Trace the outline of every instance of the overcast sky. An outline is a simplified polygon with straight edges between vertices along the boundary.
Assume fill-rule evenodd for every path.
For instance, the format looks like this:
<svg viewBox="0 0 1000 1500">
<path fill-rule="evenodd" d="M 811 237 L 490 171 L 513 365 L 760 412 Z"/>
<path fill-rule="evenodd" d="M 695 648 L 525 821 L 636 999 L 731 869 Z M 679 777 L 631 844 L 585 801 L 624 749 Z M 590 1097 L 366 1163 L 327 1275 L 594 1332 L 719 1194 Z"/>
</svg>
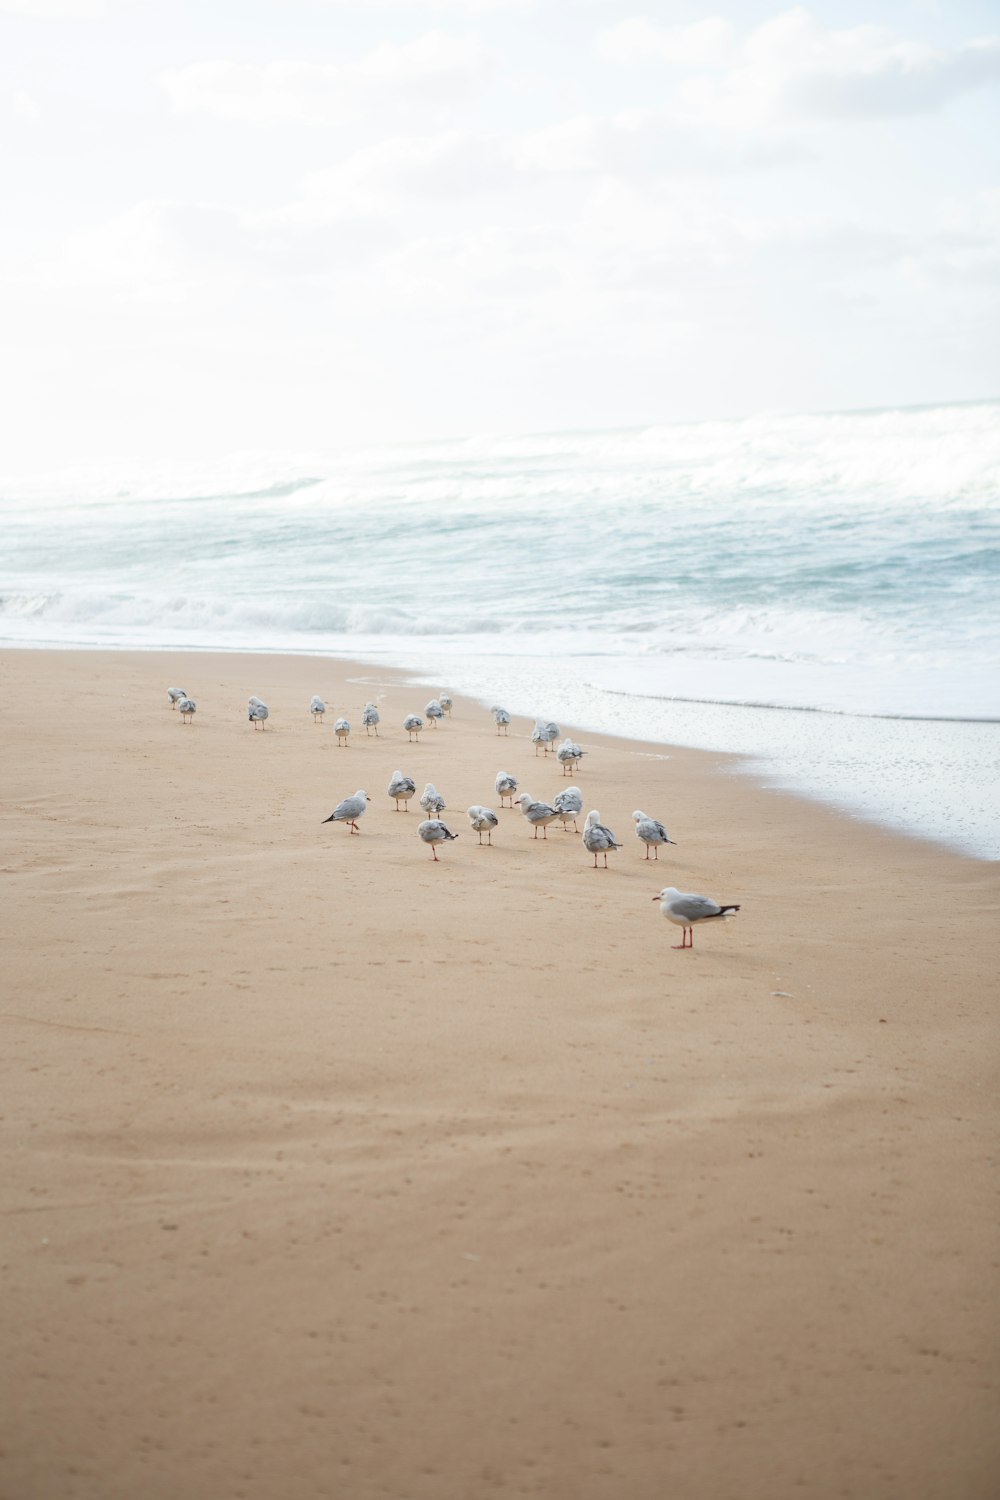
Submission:
<svg viewBox="0 0 1000 1500">
<path fill-rule="evenodd" d="M 1000 394 L 1000 5 L 990 0 L 819 0 L 802 8 L 751 0 L 237 0 L 0 0 L 0 102 L 5 230 L 0 240 L 3 471 L 112 457 L 193 457 L 251 449 L 313 449 L 381 439 L 629 425 L 761 412 L 961 400 Z"/>
</svg>

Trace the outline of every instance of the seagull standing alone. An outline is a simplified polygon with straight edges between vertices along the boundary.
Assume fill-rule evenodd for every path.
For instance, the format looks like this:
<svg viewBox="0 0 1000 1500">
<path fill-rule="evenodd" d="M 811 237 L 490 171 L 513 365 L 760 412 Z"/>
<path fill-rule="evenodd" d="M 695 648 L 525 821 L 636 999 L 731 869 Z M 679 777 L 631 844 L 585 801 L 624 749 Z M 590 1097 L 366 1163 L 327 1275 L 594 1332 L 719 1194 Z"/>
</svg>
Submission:
<svg viewBox="0 0 1000 1500">
<path fill-rule="evenodd" d="M 319 695 L 314 695 L 310 701 L 309 710 L 313 718 L 314 723 L 320 723 L 326 711 L 326 705 L 323 699 Z"/>
<path fill-rule="evenodd" d="M 497 726 L 497 733 L 498 737 L 502 732 L 505 737 L 508 732 L 508 727 L 511 721 L 511 717 L 509 713 L 506 709 L 499 706 L 493 706 L 490 711 Z"/>
<path fill-rule="evenodd" d="M 422 822 L 418 827 L 417 831 L 421 839 L 432 847 L 433 860 L 437 861 L 436 844 L 455 839 L 459 836 L 452 832 L 443 821 L 436 819 L 429 819 Z"/>
<path fill-rule="evenodd" d="M 269 717 L 269 710 L 260 698 L 252 697 L 248 701 L 248 720 L 253 723 L 255 731 L 259 723 L 261 730 L 264 730 L 264 721 Z"/>
<path fill-rule="evenodd" d="M 636 835 L 646 846 L 646 859 L 649 860 L 649 851 L 652 846 L 654 852 L 654 859 L 658 859 L 658 847 L 662 844 L 674 844 L 663 824 L 640 810 L 636 810 L 633 814 Z"/>
<path fill-rule="evenodd" d="M 356 820 L 362 816 L 370 799 L 364 789 L 359 789 L 355 794 L 342 800 L 324 822 L 341 821 L 348 823 L 348 834 L 359 834 Z"/>
<path fill-rule="evenodd" d="M 351 729 L 349 722 L 345 717 L 339 717 L 334 724 L 334 731 L 338 740 L 338 746 L 345 746 L 349 737 Z"/>
<path fill-rule="evenodd" d="M 596 810 L 591 810 L 587 816 L 582 841 L 586 849 L 594 855 L 594 868 L 598 868 L 597 857 L 600 852 L 604 854 L 604 868 L 607 868 L 607 851 L 621 848 L 612 831 L 600 822 L 600 813 Z"/>
<path fill-rule="evenodd" d="M 410 742 L 415 738 L 419 739 L 419 733 L 423 728 L 423 719 L 418 715 L 410 714 L 405 717 L 403 723 L 403 727 L 408 731 Z"/>
<path fill-rule="evenodd" d="M 729 913 L 741 910 L 738 904 L 720 904 L 709 898 L 693 893 L 683 893 L 673 887 L 665 887 L 652 899 L 659 902 L 662 915 L 669 921 L 683 928 L 682 944 L 670 946 L 676 949 L 693 948 L 693 926 L 704 922 L 727 918 Z"/>
<path fill-rule="evenodd" d="M 362 715 L 362 724 L 366 729 L 366 733 L 369 737 L 374 727 L 376 738 L 380 736 L 377 728 L 380 718 L 376 705 L 370 702 L 365 705 Z"/>
<path fill-rule="evenodd" d="M 479 835 L 479 844 L 482 845 L 482 834 L 485 830 L 488 835 L 488 845 L 492 844 L 492 831 L 498 824 L 499 820 L 495 811 L 481 805 L 472 805 L 466 810 L 472 827 Z"/>
<path fill-rule="evenodd" d="M 495 789 L 501 800 L 501 808 L 503 807 L 505 797 L 512 808 L 513 799 L 518 787 L 518 779 L 511 774 L 502 771 L 497 774 L 495 782 Z"/>
</svg>

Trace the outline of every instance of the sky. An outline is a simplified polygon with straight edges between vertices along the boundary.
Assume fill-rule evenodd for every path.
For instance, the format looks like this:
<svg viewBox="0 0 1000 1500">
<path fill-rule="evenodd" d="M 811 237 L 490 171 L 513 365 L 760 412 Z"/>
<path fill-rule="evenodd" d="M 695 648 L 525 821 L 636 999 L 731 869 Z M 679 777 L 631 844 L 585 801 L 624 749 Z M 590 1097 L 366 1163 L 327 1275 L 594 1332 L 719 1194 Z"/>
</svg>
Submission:
<svg viewBox="0 0 1000 1500">
<path fill-rule="evenodd" d="M 973 400 L 1000 396 L 1000 5 L 991 0 L 823 0 L 800 6 L 762 0 L 219 0 L 0 0 L 0 159 L 5 226 L 0 241 L 0 466 L 7 474 L 119 458 L 154 460 L 262 451 L 302 451 L 421 438 L 629 426 L 755 414 Z"/>
</svg>

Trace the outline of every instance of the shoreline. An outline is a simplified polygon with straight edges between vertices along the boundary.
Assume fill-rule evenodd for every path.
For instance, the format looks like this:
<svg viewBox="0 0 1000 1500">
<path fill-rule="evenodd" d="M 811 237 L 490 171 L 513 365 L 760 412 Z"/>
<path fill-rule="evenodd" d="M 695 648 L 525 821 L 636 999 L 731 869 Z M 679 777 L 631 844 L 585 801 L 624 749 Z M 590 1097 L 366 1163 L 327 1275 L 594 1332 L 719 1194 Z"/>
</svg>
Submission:
<svg viewBox="0 0 1000 1500">
<path fill-rule="evenodd" d="M 588 756 L 573 779 L 536 757 L 523 731 L 499 738 L 486 710 L 456 693 L 453 718 L 409 746 L 400 720 L 427 699 L 387 665 L 296 655 L 14 649 L 0 654 L 9 705 L 3 748 L 8 1000 L 2 1202 L 8 1285 L 0 1490 L 38 1500 L 314 1500 L 321 1495 L 418 1500 L 622 1500 L 865 1496 L 863 1500 L 988 1500 L 1000 1470 L 995 1205 L 996 867 L 728 772 L 734 756 L 580 732 Z M 463 809 L 485 800 L 501 767 L 539 797 L 576 782 L 624 846 L 597 872 L 574 834 L 533 840 L 519 812 L 502 811 L 493 849 L 477 847 Z M 434 864 L 415 832 L 421 813 L 395 813 L 384 788 L 397 765 L 444 791 L 459 837 Z M 651 898 L 666 883 L 743 904 L 735 920 L 696 932 L 694 953 L 681 953 Z M 633 807 L 664 818 L 678 847 L 649 868 L 629 825 Z M 359 785 L 373 798 L 356 838 L 321 820 Z M 366 738 L 357 711 L 378 679 L 384 738 Z M 165 698 L 175 680 L 199 701 L 193 726 L 183 728 Z M 250 692 L 272 708 L 265 734 L 245 722 Z M 337 748 L 331 720 L 345 710 L 355 727 L 348 748 Z M 307 717 L 313 691 L 329 702 L 324 727 Z"/>
<path fill-rule="evenodd" d="M 606 735 L 626 741 L 733 756 L 737 773 L 781 793 L 800 797 L 863 824 L 932 843 L 936 847 L 987 863 L 1000 862 L 1000 795 L 995 772 L 1000 750 L 1000 721 L 993 719 L 850 713 L 833 709 L 636 694 L 547 671 L 539 658 L 517 657 L 505 671 L 491 655 L 480 659 L 436 653 L 407 661 L 399 650 L 361 652 L 270 648 L 254 652 L 240 648 L 94 647 L 43 644 L 0 646 L 1 650 L 73 654 L 131 652 L 150 656 L 291 659 L 383 671 L 418 686 L 439 690 L 447 684 L 479 704 L 502 701 L 520 718 L 540 707 L 580 733 Z M 438 674 L 427 667 L 426 659 L 442 667 Z M 492 675 L 492 686 L 472 682 Z M 615 699 L 621 700 L 619 712 L 607 708 Z M 610 729 L 601 719 L 614 717 Z"/>
</svg>

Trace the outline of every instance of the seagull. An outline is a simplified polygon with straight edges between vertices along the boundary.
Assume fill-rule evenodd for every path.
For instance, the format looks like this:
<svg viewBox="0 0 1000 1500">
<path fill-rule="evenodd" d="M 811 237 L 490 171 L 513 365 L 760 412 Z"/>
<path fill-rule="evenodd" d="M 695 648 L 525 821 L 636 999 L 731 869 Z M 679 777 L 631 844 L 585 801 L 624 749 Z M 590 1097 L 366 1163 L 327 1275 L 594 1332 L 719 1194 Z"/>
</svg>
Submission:
<svg viewBox="0 0 1000 1500">
<path fill-rule="evenodd" d="M 663 824 L 656 820 L 651 818 L 644 812 L 637 810 L 632 815 L 635 826 L 636 835 L 646 846 L 646 857 L 648 861 L 650 846 L 654 851 L 654 859 L 658 859 L 658 845 L 663 844 L 674 844 L 675 841 L 671 840 Z"/>
<path fill-rule="evenodd" d="M 440 705 L 446 714 L 450 717 L 453 704 L 451 696 L 445 693 L 441 693 L 438 698 Z"/>
<path fill-rule="evenodd" d="M 443 720 L 444 716 L 444 708 L 438 699 L 432 699 L 426 704 L 424 712 L 427 717 L 431 722 L 432 727 L 436 728 L 437 722 Z"/>
<path fill-rule="evenodd" d="M 266 705 L 259 698 L 251 697 L 248 701 L 248 717 L 256 729 L 259 722 L 262 731 L 264 728 L 264 721 L 269 717 L 269 711 Z"/>
<path fill-rule="evenodd" d="M 502 733 L 506 736 L 508 731 L 508 727 L 511 721 L 511 716 L 507 710 L 498 706 L 493 706 L 490 711 L 497 726 L 497 732 L 498 736 Z"/>
<path fill-rule="evenodd" d="M 388 795 L 396 801 L 396 809 L 398 813 L 400 801 L 404 802 L 404 811 L 408 810 L 405 805 L 416 791 L 416 784 L 412 778 L 397 770 L 393 774 L 388 787 Z"/>
<path fill-rule="evenodd" d="M 556 752 L 557 758 L 563 766 L 565 775 L 572 775 L 583 755 L 587 753 L 577 744 L 567 737 L 558 748 Z"/>
<path fill-rule="evenodd" d="M 432 818 L 419 823 L 417 831 L 421 839 L 432 847 L 433 860 L 437 861 L 437 857 L 435 845 L 446 841 L 455 839 L 459 836 L 451 832 L 443 821 Z"/>
<path fill-rule="evenodd" d="M 421 806 L 429 816 L 433 816 L 443 811 L 446 806 L 445 801 L 432 783 L 428 782 L 418 801 Z"/>
<path fill-rule="evenodd" d="M 494 810 L 480 805 L 472 805 L 466 810 L 473 830 L 478 832 L 480 846 L 482 842 L 482 834 L 485 830 L 488 835 L 488 845 L 492 843 L 492 829 L 498 826 L 499 818 Z"/>
<path fill-rule="evenodd" d="M 313 717 L 314 723 L 319 723 L 326 710 L 326 705 L 323 699 L 315 694 L 310 701 L 309 710 Z"/>
<path fill-rule="evenodd" d="M 514 795 L 517 791 L 518 785 L 517 777 L 502 771 L 497 774 L 495 782 L 495 789 L 501 800 L 501 807 L 503 807 L 505 798 L 509 800 L 509 804 L 512 808 Z"/>
<path fill-rule="evenodd" d="M 168 687 L 167 694 L 172 708 L 176 709 L 178 702 L 183 698 L 187 697 L 185 690 L 175 687 Z"/>
<path fill-rule="evenodd" d="M 372 728 L 374 728 L 376 737 L 379 737 L 377 726 L 380 720 L 379 714 L 375 704 L 370 702 L 365 705 L 362 716 L 362 721 L 363 725 L 366 729 L 366 734 L 370 736 Z"/>
<path fill-rule="evenodd" d="M 573 786 L 558 793 L 553 800 L 553 806 L 562 821 L 564 831 L 568 831 L 567 827 L 568 821 L 573 821 L 574 831 L 578 832 L 576 817 L 582 810 L 582 794 L 579 788 Z"/>
<path fill-rule="evenodd" d="M 546 721 L 536 720 L 531 738 L 536 747 L 536 756 L 539 743 L 544 747 L 544 754 L 550 753 L 552 742 L 559 737 L 559 727 L 552 721 Z"/>
<path fill-rule="evenodd" d="M 547 803 L 535 801 L 528 792 L 524 792 L 516 800 L 521 808 L 522 813 L 530 824 L 534 827 L 534 838 L 537 839 L 538 828 L 543 827 L 543 837 L 547 840 L 547 827 L 558 815 L 555 809 Z"/>
<path fill-rule="evenodd" d="M 582 841 L 586 849 L 594 855 L 594 868 L 598 868 L 597 861 L 598 852 L 604 855 L 604 868 L 607 868 L 607 852 L 611 849 L 617 849 L 621 847 L 616 840 L 612 831 L 600 822 L 600 813 L 592 809 L 587 816 Z"/>
<path fill-rule="evenodd" d="M 364 789 L 359 789 L 355 794 L 344 799 L 340 802 L 329 817 L 323 822 L 338 821 L 347 822 L 349 834 L 359 834 L 356 820 L 362 816 L 366 810 L 366 806 L 370 799 Z"/>
<path fill-rule="evenodd" d="M 721 905 L 710 899 L 694 893 L 683 893 L 673 887 L 665 887 L 652 899 L 660 902 L 661 913 L 667 920 L 684 928 L 681 945 L 670 945 L 676 949 L 693 948 L 693 928 L 695 924 L 727 917 L 730 912 L 737 912 L 741 907 L 737 904 Z"/>
<path fill-rule="evenodd" d="M 181 715 L 182 721 L 190 723 L 193 722 L 193 716 L 197 707 L 196 702 L 185 695 L 180 698 L 176 706 Z"/>
<path fill-rule="evenodd" d="M 338 739 L 338 746 L 345 746 L 351 731 L 349 721 L 344 717 L 339 717 L 334 724 L 334 731 Z"/>
<path fill-rule="evenodd" d="M 411 742 L 415 738 L 419 738 L 419 733 L 423 727 L 423 720 L 420 716 L 413 714 L 408 714 L 403 722 L 403 727 L 408 731 Z"/>
</svg>

